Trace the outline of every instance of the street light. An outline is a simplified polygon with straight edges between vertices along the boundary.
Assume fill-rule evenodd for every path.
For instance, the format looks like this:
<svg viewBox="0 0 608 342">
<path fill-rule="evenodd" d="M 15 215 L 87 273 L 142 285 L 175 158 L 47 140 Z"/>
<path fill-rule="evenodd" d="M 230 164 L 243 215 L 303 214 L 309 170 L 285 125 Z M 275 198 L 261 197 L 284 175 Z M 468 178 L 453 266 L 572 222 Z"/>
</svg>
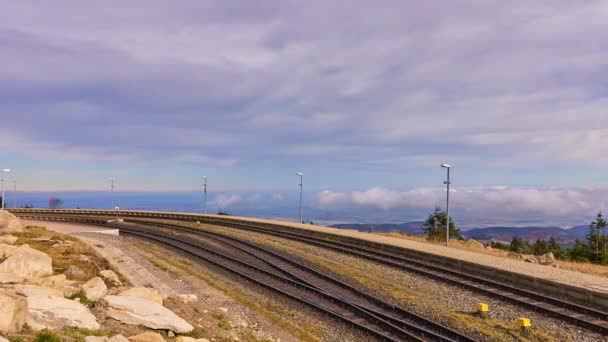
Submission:
<svg viewBox="0 0 608 342">
<path fill-rule="evenodd" d="M 444 164 L 446 163 L 442 164 L 441 163 L 441 167 L 447 169 L 447 180 L 443 182 L 445 183 L 447 187 L 446 200 L 446 247 L 450 246 L 449 245 L 449 241 L 450 233 L 449 231 L 450 227 L 449 204 L 450 184 L 451 184 L 450 179 L 450 173 L 451 165 L 449 164 Z"/>
<path fill-rule="evenodd" d="M 299 183 L 300 191 L 300 223 L 303 223 L 303 215 L 302 202 L 303 184 L 303 178 L 304 174 L 302 172 L 298 172 L 296 173 L 299 177 L 300 175 L 300 185 Z"/>
<path fill-rule="evenodd" d="M 1 209 L 4 210 L 5 208 L 5 200 L 4 181 L 4 174 L 7 173 L 11 172 L 11 169 L 2 169 L 1 176 L 1 190 L 2 194 L 1 205 Z"/>
<path fill-rule="evenodd" d="M 207 210 L 206 206 L 207 190 L 207 182 L 208 178 L 206 176 L 202 176 L 203 180 L 204 180 L 203 189 L 204 194 L 203 199 L 203 214 L 206 214 Z"/>
<path fill-rule="evenodd" d="M 109 179 L 111 183 L 111 209 L 115 209 L 114 204 L 114 187 L 116 179 L 114 178 L 109 178 Z"/>
</svg>

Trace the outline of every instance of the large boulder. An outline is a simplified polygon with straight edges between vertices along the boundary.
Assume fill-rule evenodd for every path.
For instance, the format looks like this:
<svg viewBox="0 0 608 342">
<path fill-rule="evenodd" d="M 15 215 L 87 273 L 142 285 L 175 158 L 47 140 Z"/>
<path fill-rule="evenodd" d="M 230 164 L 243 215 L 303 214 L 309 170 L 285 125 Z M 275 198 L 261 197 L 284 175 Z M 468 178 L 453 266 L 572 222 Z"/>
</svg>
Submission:
<svg viewBox="0 0 608 342">
<path fill-rule="evenodd" d="M 133 297 L 109 295 L 102 300 L 107 304 L 107 316 L 127 324 L 136 325 L 142 325 L 154 329 L 170 330 L 179 333 L 185 333 L 190 332 L 195 328 L 187 322 L 168 309 L 157 303 L 146 299 Z"/>
<path fill-rule="evenodd" d="M 25 281 L 25 278 L 21 277 L 18 276 L 12 273 L 0 272 L 0 284 L 14 284 L 21 283 Z"/>
<path fill-rule="evenodd" d="M 0 332 L 20 332 L 26 322 L 28 311 L 28 303 L 25 297 L 19 295 L 13 291 L 7 290 L 0 290 L 0 306 L 1 310 L 0 319 Z"/>
<path fill-rule="evenodd" d="M 108 290 L 106 285 L 104 281 L 99 277 L 95 277 L 90 280 L 82 285 L 82 290 L 88 300 L 93 301 L 97 301 L 102 298 L 106 295 Z"/>
<path fill-rule="evenodd" d="M 5 261 L 0 264 L 0 273 L 12 273 L 20 277 L 28 279 L 46 276 L 53 274 L 52 259 L 45 253 L 35 249 L 27 245 L 22 245 L 12 252 Z"/>
<path fill-rule="evenodd" d="M 34 279 L 27 281 L 30 283 L 43 286 L 52 288 L 58 290 L 62 292 L 64 297 L 70 297 L 80 292 L 82 283 L 77 281 L 68 280 L 64 274 L 50 276 Z"/>
<path fill-rule="evenodd" d="M 10 342 L 10 341 L 1 336 L 0 337 L 0 342 Z"/>
<path fill-rule="evenodd" d="M 117 274 L 111 270 L 104 270 L 100 272 L 101 277 L 107 282 L 111 285 L 116 286 L 122 286 L 122 283 L 119 278 Z"/>
<path fill-rule="evenodd" d="M 117 295 L 126 296 L 146 299 L 157 303 L 161 305 L 163 304 L 163 298 L 159 291 L 153 288 L 138 287 L 134 287 L 121 292 Z"/>
<path fill-rule="evenodd" d="M 128 340 L 134 342 L 166 342 L 166 340 L 160 334 L 153 332 L 146 332 L 144 333 L 129 337 Z"/>
<path fill-rule="evenodd" d="M 6 258 L 7 257 L 11 255 L 19 246 L 15 246 L 11 244 L 0 243 L 0 259 Z"/>
<path fill-rule="evenodd" d="M 22 232 L 24 231 L 24 227 L 20 219 L 11 213 L 5 210 L 0 210 L 0 232 L 5 233 Z"/>
<path fill-rule="evenodd" d="M 16 293 L 22 295 L 26 297 L 38 296 L 55 297 L 63 297 L 64 295 L 62 291 L 53 288 L 30 284 L 19 284 L 12 286 Z"/>
<path fill-rule="evenodd" d="M 0 243 L 12 245 L 16 243 L 18 239 L 16 236 L 10 235 L 3 235 L 5 236 L 0 236 Z"/>
<path fill-rule="evenodd" d="M 27 323 L 33 330 L 41 330 L 45 329 L 60 330 L 69 327 L 75 327 L 95 330 L 101 328 L 95 316 L 82 304 L 74 300 L 70 300 L 62 297 L 38 296 L 29 296 L 27 300 L 29 308 Z"/>
<path fill-rule="evenodd" d="M 537 255 L 536 258 L 537 259 L 539 264 L 544 265 L 554 265 L 556 262 L 556 260 L 552 252 L 548 252 L 548 253 L 541 255 Z"/>
</svg>

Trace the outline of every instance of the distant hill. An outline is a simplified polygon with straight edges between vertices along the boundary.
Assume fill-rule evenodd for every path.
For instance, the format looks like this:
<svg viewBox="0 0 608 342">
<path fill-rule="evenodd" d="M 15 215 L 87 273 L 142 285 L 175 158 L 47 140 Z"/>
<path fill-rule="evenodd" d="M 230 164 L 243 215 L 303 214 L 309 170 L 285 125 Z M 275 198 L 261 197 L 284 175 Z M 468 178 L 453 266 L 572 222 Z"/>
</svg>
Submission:
<svg viewBox="0 0 608 342">
<path fill-rule="evenodd" d="M 345 229 L 354 229 L 367 232 L 368 231 L 381 232 L 385 232 L 400 231 L 408 234 L 417 235 L 424 235 L 423 227 L 424 223 L 415 221 L 413 222 L 409 222 L 397 224 L 339 224 L 331 225 L 330 227 Z"/>
<path fill-rule="evenodd" d="M 526 241 L 534 242 L 538 239 L 544 240 L 548 240 L 553 236 L 561 245 L 568 245 L 573 244 L 576 239 L 584 240 L 588 231 L 588 225 L 583 225 L 566 229 L 558 227 L 511 227 L 507 226 L 478 228 L 465 231 L 461 231 L 464 237 L 487 242 L 493 240 L 506 241 L 510 241 L 516 236 Z M 424 235 L 423 222 L 416 221 L 397 224 L 335 224 L 330 227 L 346 229 L 355 229 L 361 231 L 366 231 L 383 232 L 400 231 L 408 234 L 419 235 Z"/>
</svg>

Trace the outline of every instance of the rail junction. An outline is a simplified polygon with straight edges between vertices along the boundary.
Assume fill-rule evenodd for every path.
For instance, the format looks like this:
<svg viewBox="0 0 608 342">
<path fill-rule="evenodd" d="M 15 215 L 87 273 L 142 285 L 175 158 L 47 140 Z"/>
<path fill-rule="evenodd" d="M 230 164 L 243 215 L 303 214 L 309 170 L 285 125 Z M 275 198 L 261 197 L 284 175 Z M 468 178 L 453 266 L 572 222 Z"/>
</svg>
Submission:
<svg viewBox="0 0 608 342">
<path fill-rule="evenodd" d="M 608 337 L 608 315 L 606 308 L 523 288 L 511 283 L 435 264 L 426 260 L 409 256 L 392 248 L 382 248 L 366 241 L 298 230 L 286 225 L 244 221 L 222 216 L 135 211 L 12 209 L 13 214 L 25 219 L 72 222 L 106 226 L 120 229 L 121 233 L 149 240 L 175 249 L 221 268 L 253 283 L 305 304 L 361 330 L 381 340 L 392 341 L 475 341 L 475 339 L 379 298 L 340 280 L 331 275 L 321 272 L 280 253 L 233 236 L 201 229 L 195 223 L 205 223 L 289 239 L 347 254 L 447 283 L 515 304 L 596 332 Z M 201 239 L 206 239 L 230 249 L 231 253 L 202 246 Z"/>
</svg>

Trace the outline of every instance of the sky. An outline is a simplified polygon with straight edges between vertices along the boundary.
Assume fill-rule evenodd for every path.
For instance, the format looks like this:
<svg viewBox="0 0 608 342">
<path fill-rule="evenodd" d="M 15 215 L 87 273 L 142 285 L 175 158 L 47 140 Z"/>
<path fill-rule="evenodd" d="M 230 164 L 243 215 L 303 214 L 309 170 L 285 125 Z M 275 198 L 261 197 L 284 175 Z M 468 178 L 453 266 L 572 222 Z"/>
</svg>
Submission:
<svg viewBox="0 0 608 342">
<path fill-rule="evenodd" d="M 8 177 L 17 180 L 21 191 L 103 190 L 109 187 L 108 177 L 117 178 L 117 188 L 126 191 L 199 191 L 202 175 L 208 176 L 212 200 L 228 208 L 251 196 L 276 200 L 298 191 L 296 171 L 305 172 L 305 197 L 311 207 L 337 212 L 346 208 L 382 212 L 422 210 L 443 204 L 445 171 L 439 164 L 452 163 L 454 208 L 464 216 L 515 220 L 521 216 L 567 221 L 587 217 L 608 207 L 608 143 L 608 1 L 363 1 L 229 1 L 50 1 L 0 1 L 0 167 L 14 169 Z"/>
</svg>

